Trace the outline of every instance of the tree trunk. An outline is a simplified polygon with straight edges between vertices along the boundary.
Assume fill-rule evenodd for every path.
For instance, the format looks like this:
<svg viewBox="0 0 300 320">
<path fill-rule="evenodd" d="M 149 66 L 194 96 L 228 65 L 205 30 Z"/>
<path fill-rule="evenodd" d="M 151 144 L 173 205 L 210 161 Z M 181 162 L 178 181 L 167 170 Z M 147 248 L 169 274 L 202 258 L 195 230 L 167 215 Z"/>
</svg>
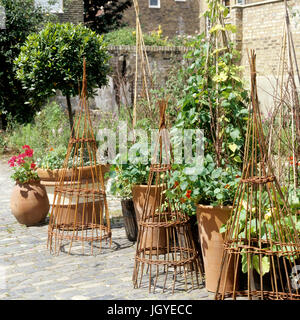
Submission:
<svg viewBox="0 0 300 320">
<path fill-rule="evenodd" d="M 68 114 L 69 118 L 69 122 L 71 130 L 73 129 L 73 118 L 72 109 L 70 97 L 69 95 L 66 95 L 67 105 Z"/>
</svg>

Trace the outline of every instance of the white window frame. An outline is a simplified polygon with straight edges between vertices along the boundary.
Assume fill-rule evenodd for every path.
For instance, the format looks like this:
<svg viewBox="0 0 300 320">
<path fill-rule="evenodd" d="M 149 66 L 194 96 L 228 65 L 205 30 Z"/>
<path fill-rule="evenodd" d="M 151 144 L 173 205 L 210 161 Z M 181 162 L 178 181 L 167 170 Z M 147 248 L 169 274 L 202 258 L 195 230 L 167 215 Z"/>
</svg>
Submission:
<svg viewBox="0 0 300 320">
<path fill-rule="evenodd" d="M 236 0 L 236 5 L 245 5 L 245 0 Z"/>
<path fill-rule="evenodd" d="M 157 0 L 157 5 L 155 6 L 150 4 L 150 1 L 152 0 L 149 0 L 149 8 L 160 8 L 160 0 Z"/>
<path fill-rule="evenodd" d="M 59 6 L 59 8 L 54 8 L 52 7 L 51 9 L 51 5 L 49 6 L 45 5 L 47 6 L 40 4 L 42 3 L 38 3 L 39 5 L 50 13 L 63 13 L 64 5 L 63 0 L 55 0 L 58 2 L 55 4 Z M 49 0 L 44 0 L 47 1 Z"/>
</svg>

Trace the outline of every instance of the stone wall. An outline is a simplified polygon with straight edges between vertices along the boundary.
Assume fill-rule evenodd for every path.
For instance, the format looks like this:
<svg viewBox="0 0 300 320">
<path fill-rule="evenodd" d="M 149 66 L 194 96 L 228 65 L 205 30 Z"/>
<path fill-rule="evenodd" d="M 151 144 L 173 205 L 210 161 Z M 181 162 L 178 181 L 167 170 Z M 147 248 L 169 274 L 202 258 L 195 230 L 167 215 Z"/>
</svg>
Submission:
<svg viewBox="0 0 300 320">
<path fill-rule="evenodd" d="M 136 51 L 135 46 L 109 46 L 108 50 L 111 57 L 110 61 L 111 71 L 109 77 L 109 81 L 107 86 L 97 90 L 97 94 L 94 98 L 89 100 L 90 109 L 96 118 L 99 113 L 99 111 L 106 112 L 118 113 L 120 107 L 122 107 L 126 104 L 131 108 L 133 104 L 134 94 L 134 86 L 136 59 Z M 147 46 L 146 49 L 151 71 L 156 79 L 156 85 L 163 86 L 168 78 L 169 69 L 173 67 L 175 63 L 180 63 L 183 61 L 183 57 L 187 50 L 185 47 L 157 47 Z M 66 108 L 66 103 L 65 98 L 58 94 L 55 99 L 61 105 Z M 138 81 L 138 92 L 141 92 L 142 88 L 142 81 L 139 72 Z M 78 97 L 76 97 L 71 100 L 74 110 L 78 105 Z"/>
<path fill-rule="evenodd" d="M 98 95 L 95 99 L 95 103 L 92 109 L 111 110 L 116 112 L 121 105 L 127 104 L 128 106 L 132 106 L 134 97 L 134 85 L 136 65 L 136 51 L 135 46 L 109 46 L 108 51 L 111 56 L 110 63 L 112 70 L 109 79 L 109 85 L 106 87 L 98 90 Z M 187 50 L 185 47 L 157 47 L 147 46 L 146 49 L 151 72 L 152 72 L 156 79 L 156 85 L 163 86 L 168 78 L 168 73 L 170 69 L 176 63 L 181 63 L 183 60 L 183 56 Z M 142 82 L 141 73 L 138 74 L 138 93 L 140 93 L 142 89 Z"/>
<path fill-rule="evenodd" d="M 197 31 L 199 31 L 199 0 L 183 0 L 179 1 L 173 0 L 160 0 L 160 8 L 149 8 L 149 0 L 139 0 L 140 20 L 143 32 L 147 33 L 157 29 L 160 24 L 163 31 L 163 35 L 168 36 L 180 35 L 185 34 L 189 35 L 193 34 Z M 123 17 L 123 21 L 131 27 L 135 28 L 136 22 L 136 18 L 134 6 L 126 10 Z"/>
<path fill-rule="evenodd" d="M 58 13 L 59 21 L 62 23 L 66 22 L 70 22 L 75 23 L 73 24 L 83 23 L 84 19 L 84 9 L 83 0 L 64 0 L 63 5 L 63 13 Z"/>
</svg>

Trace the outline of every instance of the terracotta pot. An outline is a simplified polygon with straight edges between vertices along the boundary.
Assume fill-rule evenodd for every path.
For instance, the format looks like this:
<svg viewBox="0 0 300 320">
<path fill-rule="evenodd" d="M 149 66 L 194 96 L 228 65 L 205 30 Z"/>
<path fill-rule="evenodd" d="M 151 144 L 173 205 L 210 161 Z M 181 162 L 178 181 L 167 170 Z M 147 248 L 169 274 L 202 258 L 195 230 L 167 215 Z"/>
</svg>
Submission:
<svg viewBox="0 0 300 320">
<path fill-rule="evenodd" d="M 82 197 L 79 198 L 77 206 L 77 213 L 75 218 L 77 196 L 70 196 L 63 201 L 61 198 L 60 207 L 60 216 L 57 222 L 71 228 L 74 223 L 79 224 L 85 224 L 100 223 L 100 217 L 103 217 L 103 208 L 104 204 L 102 199 L 94 202 L 95 210 L 93 215 L 93 203 L 91 198 L 89 203 Z M 50 205 L 56 205 L 58 200 L 56 198 L 56 203 L 54 204 L 54 192 L 55 186 L 59 183 L 59 179 L 62 174 L 64 169 L 53 169 L 55 170 L 37 168 L 37 172 L 41 180 L 41 184 L 45 186 L 48 194 Z M 92 189 L 92 171 L 98 170 L 99 171 L 101 166 L 103 179 L 105 173 L 109 171 L 110 165 L 96 165 L 98 166 L 90 166 L 80 167 L 76 169 L 66 169 L 64 177 L 64 182 L 66 186 L 70 183 L 72 176 L 76 179 L 80 173 L 83 183 L 87 182 Z"/>
<path fill-rule="evenodd" d="M 137 221 L 138 222 L 142 216 L 143 212 L 143 209 L 145 201 L 147 188 L 149 186 L 145 185 L 133 185 L 132 190 L 132 198 L 134 205 Z M 153 209 L 156 204 L 155 203 L 155 187 L 154 185 L 150 187 L 150 189 L 149 202 L 146 214 L 146 216 L 148 216 L 152 213 Z M 157 196 L 162 191 L 162 187 L 161 187 L 157 189 Z M 164 200 L 164 195 L 163 198 Z"/>
<path fill-rule="evenodd" d="M 59 178 L 62 174 L 64 169 L 44 169 L 38 168 L 37 173 L 41 181 L 41 184 L 45 186 L 49 199 L 50 206 L 53 204 L 54 196 L 54 189 L 59 180 Z M 82 168 L 79 167 L 77 170 L 67 169 L 64 176 L 64 181 L 70 181 L 73 174 L 76 179 L 80 171 L 82 179 L 90 180 L 90 182 L 92 178 L 91 171 L 91 167 L 95 166 L 86 166 Z M 105 183 L 109 180 L 104 178 L 105 173 L 109 171 L 111 165 L 107 164 L 102 165 L 98 165 L 96 166 L 99 171 L 100 166 L 101 166 L 103 178 Z"/>
<path fill-rule="evenodd" d="M 12 191 L 11 198 L 11 210 L 13 214 L 19 223 L 29 226 L 36 225 L 44 222 L 46 217 L 49 212 L 49 202 L 46 190 L 44 186 L 40 184 L 40 181 L 32 181 L 22 184 L 17 182 Z"/>
<path fill-rule="evenodd" d="M 125 230 L 127 238 L 131 241 L 135 241 L 137 240 L 138 228 L 136 218 L 135 211 L 132 199 L 123 199 L 121 200 L 122 214 L 123 214 Z"/>
<path fill-rule="evenodd" d="M 144 233 L 141 238 L 141 249 L 148 248 L 145 252 L 147 254 L 151 253 L 149 249 L 152 245 L 153 251 L 152 251 L 155 255 L 157 252 L 156 248 L 162 248 L 158 252 L 158 254 L 162 254 L 166 253 L 166 249 L 167 241 L 166 232 L 165 228 L 157 228 L 155 227 L 151 228 L 149 227 L 145 229 Z M 132 188 L 132 198 L 135 210 L 137 222 L 138 222 L 138 229 L 140 229 L 139 222 L 141 218 L 143 213 L 143 209 L 146 197 L 147 185 L 134 185 Z M 150 187 L 149 203 L 146 214 L 146 216 L 150 216 L 155 209 L 154 207 L 158 204 L 155 204 L 155 191 L 156 187 L 154 185 Z M 159 217 L 155 216 L 152 221 L 157 222 Z M 162 188 L 160 188 L 156 191 L 158 195 Z M 151 236 L 152 238 L 152 244 L 151 243 Z"/>
<path fill-rule="evenodd" d="M 224 248 L 224 234 L 219 233 L 219 230 L 222 224 L 226 223 L 230 216 L 232 207 L 228 206 L 220 207 L 197 205 L 197 216 L 199 235 L 201 245 L 201 249 L 204 263 L 206 289 L 212 292 L 216 292 L 218 281 L 220 274 L 221 264 Z M 229 266 L 229 270 L 226 283 L 225 291 L 232 291 L 233 287 L 234 271 L 234 266 L 233 261 Z M 220 283 L 219 292 L 223 291 L 224 276 L 222 278 Z"/>
</svg>

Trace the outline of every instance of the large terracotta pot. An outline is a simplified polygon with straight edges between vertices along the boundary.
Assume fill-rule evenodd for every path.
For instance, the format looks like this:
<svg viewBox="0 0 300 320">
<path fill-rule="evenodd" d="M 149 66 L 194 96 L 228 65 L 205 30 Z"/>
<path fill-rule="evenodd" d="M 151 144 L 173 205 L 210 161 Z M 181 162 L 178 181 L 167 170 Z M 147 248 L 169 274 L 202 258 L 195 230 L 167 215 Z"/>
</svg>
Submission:
<svg viewBox="0 0 300 320">
<path fill-rule="evenodd" d="M 64 169 L 44 169 L 38 168 L 37 173 L 41 181 L 41 184 L 44 185 L 48 194 L 50 205 L 54 204 L 53 203 L 54 197 L 54 193 L 55 185 L 57 185 L 59 178 L 62 174 Z M 73 177 L 71 176 L 78 177 L 79 172 L 82 179 L 85 179 L 91 181 L 92 177 L 91 172 L 91 166 L 86 166 L 82 168 L 80 167 L 75 171 L 73 173 L 73 169 L 66 169 L 64 177 L 65 184 L 67 185 L 69 180 Z M 104 179 L 105 173 L 109 171 L 111 165 L 107 164 L 102 165 L 98 165 L 96 167 L 99 172 L 101 166 L 102 174 L 105 184 L 108 179 Z"/>
<path fill-rule="evenodd" d="M 79 197 L 79 199 L 74 195 L 64 199 L 62 197 L 59 205 L 60 209 L 55 212 L 59 211 L 59 217 L 57 217 L 57 224 L 63 224 L 66 226 L 72 226 L 74 222 L 80 224 L 91 224 L 100 223 L 100 219 L 103 215 L 103 200 L 96 200 L 93 205 L 92 198 L 87 201 L 84 197 Z M 59 180 L 64 170 L 66 170 L 64 176 L 64 184 L 68 186 L 72 177 L 76 180 L 80 174 L 82 184 L 87 183 L 89 188 L 93 188 L 92 181 L 92 169 L 93 171 L 94 177 L 96 169 L 99 173 L 101 167 L 103 179 L 105 173 L 109 171 L 109 165 L 96 165 L 98 166 L 91 166 L 79 167 L 76 169 L 53 169 L 55 170 L 37 168 L 37 172 L 41 180 L 41 184 L 45 186 L 48 194 L 50 205 L 58 206 L 58 199 L 56 199 L 54 205 L 54 194 L 55 186 L 59 184 Z M 93 207 L 95 211 L 93 215 Z M 75 209 L 77 204 L 77 210 Z M 76 218 L 74 217 L 76 212 Z"/>
<path fill-rule="evenodd" d="M 197 216 L 199 235 L 201 245 L 201 249 L 204 263 L 206 289 L 212 292 L 216 292 L 218 281 L 220 274 L 221 264 L 224 248 L 224 235 L 219 232 L 220 227 L 229 219 L 232 207 L 228 206 L 220 207 L 222 206 L 217 207 L 201 205 L 197 205 Z M 234 268 L 233 261 L 229 266 L 229 270 L 226 283 L 225 291 L 233 291 Z M 219 293 L 223 291 L 224 276 L 221 278 Z"/>
<path fill-rule="evenodd" d="M 49 212 L 49 202 L 46 190 L 44 186 L 40 184 L 40 181 L 33 180 L 29 182 L 22 184 L 17 182 L 12 191 L 11 198 L 11 210 L 13 214 L 19 223 L 29 226 L 36 225 L 44 222 L 46 217 Z"/>
<path fill-rule="evenodd" d="M 159 247 L 158 254 L 164 254 L 166 251 L 167 240 L 165 228 L 160 228 L 154 227 L 152 228 L 148 227 L 144 232 L 141 238 L 141 249 L 146 248 L 148 249 L 144 252 L 149 255 L 150 251 L 149 249 L 151 246 L 155 249 Z M 138 222 L 138 228 L 140 232 L 139 222 L 142 217 L 144 204 L 146 197 L 147 185 L 134 185 L 132 188 L 132 198 L 135 210 L 137 222 Z M 155 192 L 156 188 L 154 185 L 150 187 L 149 201 L 147 211 L 145 214 L 147 216 L 151 216 L 155 206 L 158 206 L 155 203 Z M 157 196 L 162 191 L 162 187 L 159 187 L 156 192 Z M 152 221 L 156 222 L 158 221 L 158 217 L 154 216 Z M 157 250 L 152 250 L 153 254 L 157 254 Z M 150 242 L 152 237 L 152 243 Z"/>
</svg>

